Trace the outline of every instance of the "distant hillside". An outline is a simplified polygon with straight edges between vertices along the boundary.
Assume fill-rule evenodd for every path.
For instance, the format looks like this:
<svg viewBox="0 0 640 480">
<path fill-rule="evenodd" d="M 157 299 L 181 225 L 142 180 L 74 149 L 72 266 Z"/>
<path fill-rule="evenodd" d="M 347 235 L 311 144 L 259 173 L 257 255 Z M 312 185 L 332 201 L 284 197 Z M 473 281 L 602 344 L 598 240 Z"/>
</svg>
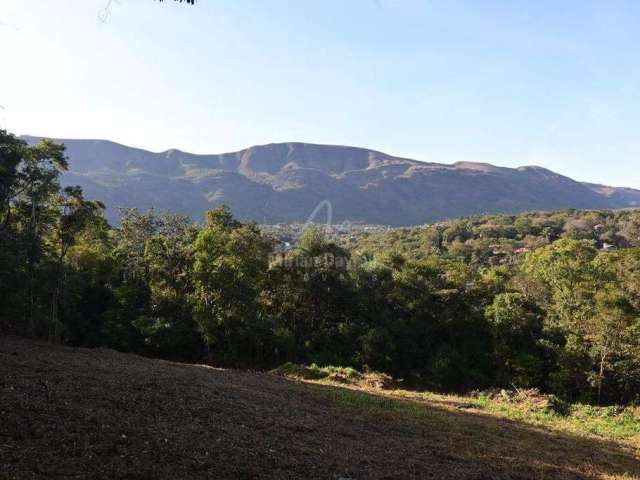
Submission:
<svg viewBox="0 0 640 480">
<path fill-rule="evenodd" d="M 503 168 L 485 164 L 467 162 L 447 165 L 394 157 L 380 152 L 352 147 L 291 143 L 256 146 L 237 152 L 213 155 L 197 155 L 175 150 L 155 153 L 102 140 L 78 140 L 56 139 L 66 144 L 71 169 L 63 178 L 64 184 L 80 184 L 90 197 L 102 199 L 110 207 L 107 213 L 111 221 L 117 220 L 119 207 L 153 208 L 187 214 L 201 220 L 205 211 L 223 204 L 229 205 L 238 217 L 265 223 L 304 222 L 319 203 L 328 199 L 333 206 L 333 222 L 351 221 L 397 226 L 418 224 L 467 215 L 578 208 L 601 209 L 640 206 L 640 191 L 582 183 L 539 167 Z M 26 141 L 35 142 L 38 138 L 25 136 Z"/>
</svg>

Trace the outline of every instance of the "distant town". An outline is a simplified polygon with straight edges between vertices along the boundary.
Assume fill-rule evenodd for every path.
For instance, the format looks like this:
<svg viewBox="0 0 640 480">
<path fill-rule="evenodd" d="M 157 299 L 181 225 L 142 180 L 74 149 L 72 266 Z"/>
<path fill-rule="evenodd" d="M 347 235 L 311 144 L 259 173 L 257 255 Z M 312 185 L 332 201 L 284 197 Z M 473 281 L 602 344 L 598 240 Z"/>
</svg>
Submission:
<svg viewBox="0 0 640 480">
<path fill-rule="evenodd" d="M 379 233 L 391 230 L 390 226 L 379 225 L 375 224 L 366 224 L 347 222 L 337 224 L 295 223 L 263 224 L 259 226 L 263 233 L 276 239 L 278 243 L 277 248 L 282 251 L 287 251 L 294 248 L 305 229 L 312 225 L 322 231 L 327 238 L 340 244 L 348 244 L 362 236 L 368 234 Z"/>
</svg>

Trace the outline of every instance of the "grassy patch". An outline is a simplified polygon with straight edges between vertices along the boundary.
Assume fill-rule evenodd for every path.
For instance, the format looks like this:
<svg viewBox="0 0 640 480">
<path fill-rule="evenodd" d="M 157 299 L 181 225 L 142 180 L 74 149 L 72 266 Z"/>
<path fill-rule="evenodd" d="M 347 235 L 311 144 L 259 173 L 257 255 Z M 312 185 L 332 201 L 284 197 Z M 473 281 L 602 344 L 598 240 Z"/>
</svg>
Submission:
<svg viewBox="0 0 640 480">
<path fill-rule="evenodd" d="M 533 391 L 522 391 L 504 392 L 496 395 L 478 394 L 471 396 L 445 395 L 431 392 L 415 392 L 404 390 L 388 390 L 393 381 L 387 376 L 376 372 L 361 372 L 349 367 L 302 365 L 287 363 L 272 372 L 289 378 L 349 387 L 332 389 L 330 394 L 334 402 L 341 408 L 346 408 L 358 414 L 369 415 L 395 414 L 408 418 L 423 419 L 431 417 L 439 410 L 479 411 L 483 414 L 531 425 L 584 436 L 594 436 L 627 444 L 635 448 L 640 448 L 640 407 L 599 407 L 581 404 L 568 404 L 551 395 L 543 395 Z"/>
<path fill-rule="evenodd" d="M 445 395 L 431 392 L 417 392 L 385 389 L 391 384 L 387 376 L 374 372 L 359 372 L 353 368 L 330 366 L 321 367 L 315 364 L 307 366 L 288 363 L 272 371 L 273 373 L 295 379 L 346 386 L 350 388 L 333 389 L 330 395 L 338 406 L 366 415 L 396 414 L 411 418 L 422 419 L 433 416 L 437 409 L 480 411 L 484 414 L 526 424 L 580 435 L 595 436 L 640 448 L 640 407 L 601 407 L 579 404 L 568 404 L 551 395 L 545 395 L 523 391 L 504 392 L 500 395 L 479 394 L 471 396 Z"/>
<path fill-rule="evenodd" d="M 349 389 L 336 389 L 331 392 L 332 398 L 339 406 L 354 409 L 361 413 L 377 415 L 384 413 L 393 413 L 405 415 L 416 418 L 424 418 L 430 416 L 430 410 L 425 405 L 401 399 L 386 395 L 375 395 L 370 393 Z"/>
<path fill-rule="evenodd" d="M 288 362 L 273 370 L 272 373 L 289 378 L 314 381 L 325 380 L 335 383 L 350 385 L 356 385 L 364 387 L 385 388 L 389 386 L 393 383 L 393 379 L 387 375 L 375 371 L 361 372 L 351 367 L 327 366 L 319 366 L 315 363 L 310 365 L 301 365 Z"/>
<path fill-rule="evenodd" d="M 551 408 L 540 408 L 527 402 L 518 402 L 498 401 L 481 396 L 477 398 L 469 398 L 459 397 L 469 405 L 490 414 L 517 421 L 574 433 L 595 435 L 606 439 L 625 442 L 640 448 L 640 411 L 635 407 L 598 407 L 580 404 L 567 405 L 559 412 Z"/>
</svg>

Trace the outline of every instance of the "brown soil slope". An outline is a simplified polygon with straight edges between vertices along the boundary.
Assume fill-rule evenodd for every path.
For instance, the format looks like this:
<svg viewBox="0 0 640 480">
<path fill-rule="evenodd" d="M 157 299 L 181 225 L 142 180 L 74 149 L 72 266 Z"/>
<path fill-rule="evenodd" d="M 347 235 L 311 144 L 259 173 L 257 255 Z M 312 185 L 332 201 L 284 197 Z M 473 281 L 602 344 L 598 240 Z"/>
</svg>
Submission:
<svg viewBox="0 0 640 480">
<path fill-rule="evenodd" d="M 267 374 L 220 370 L 194 365 L 184 365 L 103 350 L 76 349 L 5 337 L 0 338 L 0 478 L 252 479 L 262 478 L 319 479 L 391 479 L 428 478 L 447 479 L 611 478 L 640 474 L 640 463 L 630 450 L 618 445 L 584 437 L 573 437 L 474 413 L 425 406 L 426 414 L 416 417 L 390 412 L 378 415 L 339 399 L 349 393 L 333 387 L 297 383 Z"/>
</svg>

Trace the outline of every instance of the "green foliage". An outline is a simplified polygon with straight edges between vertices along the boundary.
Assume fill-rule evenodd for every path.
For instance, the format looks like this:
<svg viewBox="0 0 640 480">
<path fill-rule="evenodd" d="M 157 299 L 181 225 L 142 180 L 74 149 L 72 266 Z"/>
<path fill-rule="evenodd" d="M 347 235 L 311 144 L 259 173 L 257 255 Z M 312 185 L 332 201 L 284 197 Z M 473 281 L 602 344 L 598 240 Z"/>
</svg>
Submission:
<svg viewBox="0 0 640 480">
<path fill-rule="evenodd" d="M 0 289 L 0 328 L 5 332 L 34 336 L 76 345 L 103 346 L 180 360 L 205 360 L 221 365 L 266 368 L 288 362 L 306 377 L 354 379 L 357 370 L 376 370 L 403 380 L 410 386 L 447 391 L 463 391 L 491 387 L 536 388 L 555 395 L 561 411 L 564 400 L 611 404 L 640 402 L 640 212 L 565 212 L 479 217 L 375 233 L 347 234 L 347 240 L 316 226 L 308 227 L 297 240 L 287 232 L 287 241 L 295 242 L 295 248 L 282 251 L 255 224 L 239 222 L 226 206 L 210 211 L 202 228 L 181 216 L 123 209 L 119 228 L 111 228 L 103 218 L 103 204 L 86 198 L 79 187 L 60 187 L 59 176 L 67 167 L 63 146 L 47 140 L 31 147 L 7 132 L 0 131 Z"/>
<path fill-rule="evenodd" d="M 634 334 L 638 318 L 638 313 L 621 285 L 625 283 L 626 274 L 616 269 L 616 255 L 598 252 L 588 241 L 564 239 L 530 254 L 522 268 L 535 280 L 541 282 L 546 293 L 539 301 L 547 313 L 547 322 L 560 331 L 564 340 L 558 360 L 558 369 L 552 376 L 555 388 L 572 397 L 592 398 L 595 393 L 598 402 L 602 401 L 603 389 L 612 384 L 608 379 L 622 376 L 629 378 L 636 375 L 635 366 L 624 353 L 637 350 L 638 340 Z M 607 393 L 612 395 L 616 388 Z"/>
<path fill-rule="evenodd" d="M 300 365 L 288 362 L 272 370 L 273 374 L 289 377 L 310 380 L 315 380 L 326 379 L 337 376 L 343 377 L 349 379 L 358 379 L 363 376 L 356 370 L 350 367 L 339 367 L 331 366 L 321 367 L 314 363 L 308 366 Z"/>
<path fill-rule="evenodd" d="M 545 361 L 550 353 L 544 350 L 545 333 L 543 329 L 542 313 L 536 305 L 529 302 L 520 292 L 496 294 L 492 305 L 486 309 L 486 316 L 492 328 L 492 339 L 494 356 L 497 371 L 496 378 L 499 386 L 517 385 L 524 387 L 533 387 L 543 385 L 545 377 L 545 371 L 548 367 Z"/>
<path fill-rule="evenodd" d="M 208 213 L 206 226 L 198 233 L 195 243 L 194 269 L 195 290 L 194 295 L 196 318 L 202 332 L 204 341 L 223 363 L 242 361 L 249 358 L 255 361 L 261 361 L 265 355 L 261 335 L 268 327 L 258 307 L 258 299 L 267 274 L 270 244 L 261 234 L 255 225 L 236 222 L 227 208 L 221 208 Z"/>
<path fill-rule="evenodd" d="M 143 258 L 147 277 L 148 299 L 150 307 L 133 322 L 136 327 L 144 336 L 148 347 L 157 355 L 176 358 L 198 358 L 202 343 L 192 314 L 191 297 L 194 291 L 194 242 L 198 231 L 188 218 L 174 215 L 164 215 L 153 222 L 156 227 L 152 235 L 146 240 Z"/>
<path fill-rule="evenodd" d="M 52 298 L 52 293 L 59 289 L 60 274 L 57 259 L 58 254 L 54 234 L 61 231 L 60 223 L 75 217 L 65 211 L 62 192 L 69 197 L 82 198 L 78 188 L 60 191 L 59 174 L 67 168 L 63 145 L 58 145 L 46 139 L 36 145 L 29 146 L 4 131 L 0 131 L 0 149 L 3 153 L 0 207 L 0 211 L 4 216 L 0 234 L 4 252 L 2 256 L 3 270 L 0 276 L 0 284 L 6 293 L 6 303 L 0 307 L 0 311 L 11 316 L 2 322 L 2 328 L 16 333 L 27 333 L 43 336 L 56 336 L 58 303 L 56 297 Z M 70 227 L 70 232 L 65 235 L 64 243 L 69 244 L 77 231 Z"/>
<path fill-rule="evenodd" d="M 600 407 L 579 403 L 568 403 L 553 395 L 537 395 L 535 399 L 509 397 L 505 399 L 501 398 L 492 398 L 482 395 L 477 398 L 468 400 L 469 406 L 480 409 L 487 413 L 518 421 L 561 430 L 565 430 L 581 434 L 590 434 L 617 441 L 621 441 L 635 439 L 640 433 L 640 419 L 638 408 L 634 406 L 622 407 L 616 406 Z"/>
<path fill-rule="evenodd" d="M 300 380 L 323 381 L 367 388 L 381 388 L 383 389 L 394 388 L 396 384 L 391 377 L 383 373 L 367 369 L 362 372 L 350 367 L 341 367 L 329 365 L 321 367 L 314 363 L 307 366 L 288 362 L 270 371 L 274 374 L 289 378 Z"/>
<path fill-rule="evenodd" d="M 306 230 L 296 250 L 276 256 L 270 266 L 265 287 L 261 296 L 261 305 L 270 322 L 287 331 L 293 340 L 287 351 L 278 350 L 278 357 L 282 360 L 290 360 L 298 362 L 341 363 L 352 353 L 351 344 L 356 333 L 355 316 L 352 312 L 356 307 L 352 301 L 352 291 L 348 267 L 349 253 L 326 239 L 316 228 Z"/>
</svg>

